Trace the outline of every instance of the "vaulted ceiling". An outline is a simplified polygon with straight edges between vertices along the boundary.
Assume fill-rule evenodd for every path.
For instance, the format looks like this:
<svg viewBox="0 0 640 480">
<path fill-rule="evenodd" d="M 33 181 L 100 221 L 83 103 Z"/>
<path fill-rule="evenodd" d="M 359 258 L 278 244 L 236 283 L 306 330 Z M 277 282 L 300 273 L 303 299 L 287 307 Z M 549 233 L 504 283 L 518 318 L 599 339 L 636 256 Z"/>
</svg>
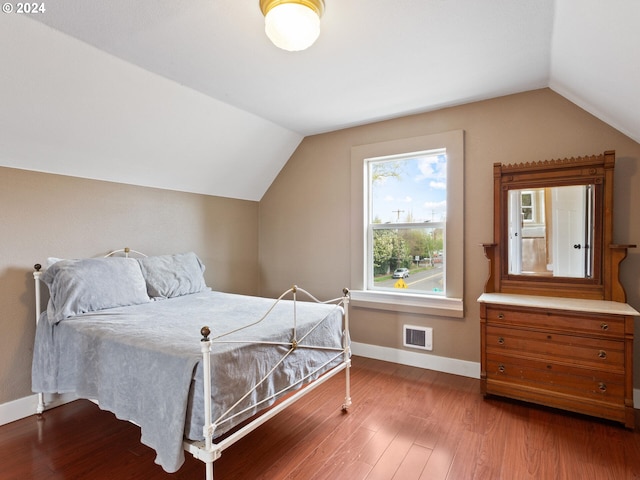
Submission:
<svg viewBox="0 0 640 480">
<path fill-rule="evenodd" d="M 44 3 L 47 12 L 29 15 L 3 14 L 0 18 L 0 148 L 0 165 L 250 200 L 259 200 L 304 136 L 544 87 L 549 87 L 635 140 L 640 141 L 640 2 L 628 0 L 327 0 L 320 38 L 309 50 L 293 53 L 279 50 L 266 38 L 258 0 L 57 0 Z"/>
</svg>

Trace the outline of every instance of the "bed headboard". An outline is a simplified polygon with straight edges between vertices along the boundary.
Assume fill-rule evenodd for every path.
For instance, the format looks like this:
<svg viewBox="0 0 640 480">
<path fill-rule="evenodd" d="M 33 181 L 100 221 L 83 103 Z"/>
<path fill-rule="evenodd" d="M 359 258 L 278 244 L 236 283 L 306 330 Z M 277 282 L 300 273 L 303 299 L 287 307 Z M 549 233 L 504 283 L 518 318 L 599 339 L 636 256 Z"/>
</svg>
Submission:
<svg viewBox="0 0 640 480">
<path fill-rule="evenodd" d="M 142 257 L 147 257 L 147 255 L 143 253 L 136 250 L 130 249 L 129 247 L 125 247 L 125 248 L 117 250 L 112 251 L 103 256 L 106 258 L 107 257 L 116 256 L 121 253 L 123 253 L 125 257 L 127 257 L 128 258 L 131 253 L 138 255 Z"/>
</svg>

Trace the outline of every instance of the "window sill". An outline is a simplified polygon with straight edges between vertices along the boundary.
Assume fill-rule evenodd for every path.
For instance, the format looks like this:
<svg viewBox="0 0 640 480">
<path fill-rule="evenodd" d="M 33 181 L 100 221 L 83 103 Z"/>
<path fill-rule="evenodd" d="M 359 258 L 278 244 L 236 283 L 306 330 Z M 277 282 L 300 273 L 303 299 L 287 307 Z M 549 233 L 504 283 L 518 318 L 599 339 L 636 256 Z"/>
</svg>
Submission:
<svg viewBox="0 0 640 480">
<path fill-rule="evenodd" d="M 464 314 L 463 299 L 408 294 L 402 293 L 356 290 L 352 290 L 350 304 L 355 307 L 368 308 L 408 313 L 427 314 L 446 317 L 463 318 Z"/>
</svg>

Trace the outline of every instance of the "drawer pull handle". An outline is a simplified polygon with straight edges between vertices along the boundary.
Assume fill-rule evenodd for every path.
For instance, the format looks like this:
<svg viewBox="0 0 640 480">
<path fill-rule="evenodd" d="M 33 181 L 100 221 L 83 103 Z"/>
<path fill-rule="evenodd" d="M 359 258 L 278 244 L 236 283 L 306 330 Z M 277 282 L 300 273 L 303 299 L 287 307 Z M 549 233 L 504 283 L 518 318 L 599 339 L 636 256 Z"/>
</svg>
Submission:
<svg viewBox="0 0 640 480">
<path fill-rule="evenodd" d="M 498 319 L 504 319 L 504 315 L 503 313 L 499 313 L 497 316 Z"/>
<path fill-rule="evenodd" d="M 605 383 L 604 382 L 600 382 L 598 386 L 599 390 L 603 393 L 606 392 L 607 388 Z"/>
<path fill-rule="evenodd" d="M 505 371 L 505 366 L 502 364 L 501 364 L 498 366 L 498 370 L 500 373 L 504 373 Z"/>
<path fill-rule="evenodd" d="M 602 350 L 600 350 L 598 354 L 598 357 L 602 359 L 606 359 L 607 358 L 607 354 L 606 351 Z"/>
<path fill-rule="evenodd" d="M 602 324 L 601 322 L 600 328 L 605 331 L 608 330 L 609 327 L 608 324 L 603 322 Z"/>
<path fill-rule="evenodd" d="M 499 337 L 498 340 L 498 344 L 503 345 L 504 345 L 505 341 L 503 337 Z"/>
</svg>

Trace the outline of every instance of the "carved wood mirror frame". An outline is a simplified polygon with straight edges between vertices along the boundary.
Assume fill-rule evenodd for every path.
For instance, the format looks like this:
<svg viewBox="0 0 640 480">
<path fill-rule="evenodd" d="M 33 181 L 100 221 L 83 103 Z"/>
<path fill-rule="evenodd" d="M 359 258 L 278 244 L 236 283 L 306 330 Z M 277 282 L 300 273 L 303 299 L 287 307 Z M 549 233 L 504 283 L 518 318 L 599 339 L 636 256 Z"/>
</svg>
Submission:
<svg viewBox="0 0 640 480">
<path fill-rule="evenodd" d="M 484 245 L 485 255 L 489 261 L 490 274 L 485 286 L 485 293 L 506 293 L 606 300 L 626 302 L 626 294 L 619 280 L 619 265 L 626 256 L 628 250 L 636 245 L 613 245 L 613 185 L 615 161 L 615 151 L 607 151 L 602 154 L 568 159 L 548 160 L 531 163 L 509 164 L 495 163 L 493 168 L 494 186 L 494 243 Z M 518 275 L 508 272 L 508 207 L 509 191 L 516 189 L 555 187 L 565 185 L 594 185 L 594 206 L 592 254 L 593 258 L 592 273 L 589 278 Z"/>
</svg>

